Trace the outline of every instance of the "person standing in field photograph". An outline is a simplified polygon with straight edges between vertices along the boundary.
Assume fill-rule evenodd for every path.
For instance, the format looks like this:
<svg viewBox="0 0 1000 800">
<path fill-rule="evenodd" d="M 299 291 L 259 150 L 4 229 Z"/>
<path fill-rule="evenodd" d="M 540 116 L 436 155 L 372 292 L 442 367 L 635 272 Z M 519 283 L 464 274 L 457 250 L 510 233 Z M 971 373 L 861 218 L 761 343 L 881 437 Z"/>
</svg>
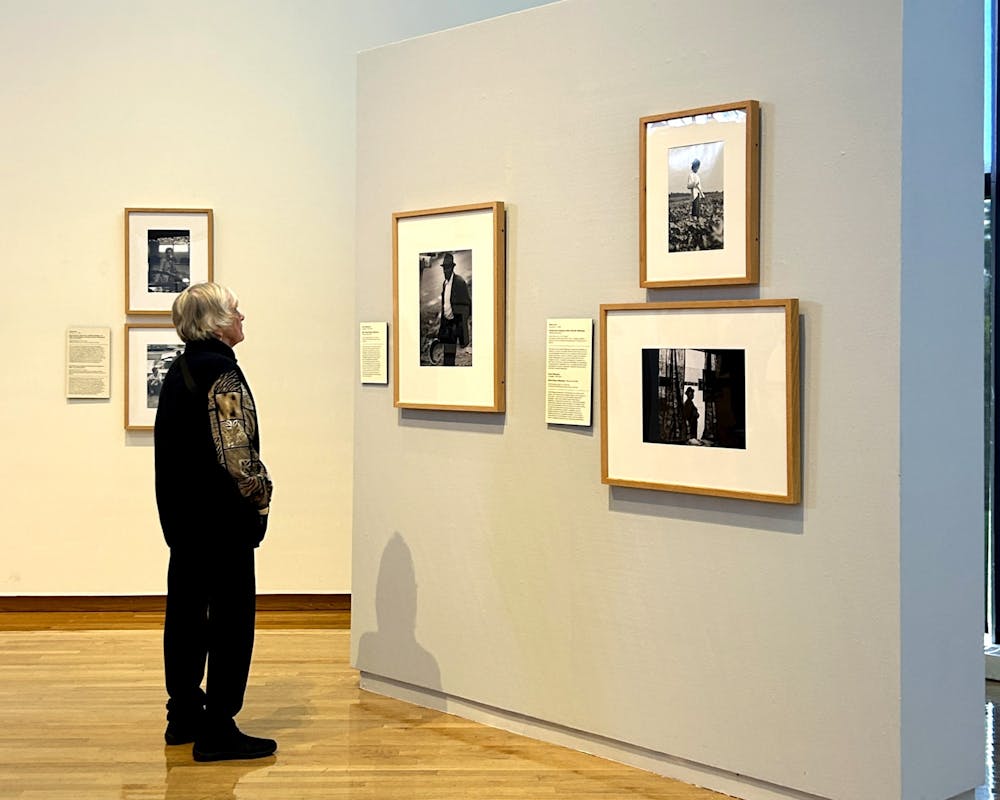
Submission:
<svg viewBox="0 0 1000 800">
<path fill-rule="evenodd" d="M 669 149 L 668 157 L 668 252 L 680 252 L 722 249 L 724 245 L 724 155 L 723 142 L 709 142 Z"/>
</svg>

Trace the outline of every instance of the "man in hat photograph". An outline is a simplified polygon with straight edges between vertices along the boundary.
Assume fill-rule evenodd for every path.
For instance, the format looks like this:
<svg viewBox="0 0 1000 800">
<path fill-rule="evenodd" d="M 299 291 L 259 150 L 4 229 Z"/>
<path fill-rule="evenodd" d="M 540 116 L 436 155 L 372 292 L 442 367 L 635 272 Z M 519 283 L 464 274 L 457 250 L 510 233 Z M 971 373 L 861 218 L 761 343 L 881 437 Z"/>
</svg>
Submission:
<svg viewBox="0 0 1000 800">
<path fill-rule="evenodd" d="M 685 391 L 686 399 L 682 408 L 683 419 L 686 427 L 687 439 L 689 441 L 698 439 L 698 425 L 700 413 L 693 401 L 695 394 L 694 387 L 688 386 Z"/>
</svg>

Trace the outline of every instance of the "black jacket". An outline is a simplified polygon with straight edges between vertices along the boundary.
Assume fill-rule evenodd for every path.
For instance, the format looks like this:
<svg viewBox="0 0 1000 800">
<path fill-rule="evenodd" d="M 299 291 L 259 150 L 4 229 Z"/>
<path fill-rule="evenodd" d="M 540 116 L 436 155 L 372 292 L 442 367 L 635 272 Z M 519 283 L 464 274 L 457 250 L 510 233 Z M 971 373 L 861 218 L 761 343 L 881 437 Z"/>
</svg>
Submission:
<svg viewBox="0 0 1000 800">
<path fill-rule="evenodd" d="M 254 400 L 231 347 L 215 338 L 187 343 L 184 355 L 173 362 L 162 383 L 154 429 L 156 498 L 161 527 L 168 546 L 216 547 L 250 543 L 255 546 L 262 540 L 266 525 L 259 512 L 268 509 L 273 488 L 266 468 L 260 460 L 260 441 Z M 187 381 L 182 365 L 187 363 Z"/>
</svg>

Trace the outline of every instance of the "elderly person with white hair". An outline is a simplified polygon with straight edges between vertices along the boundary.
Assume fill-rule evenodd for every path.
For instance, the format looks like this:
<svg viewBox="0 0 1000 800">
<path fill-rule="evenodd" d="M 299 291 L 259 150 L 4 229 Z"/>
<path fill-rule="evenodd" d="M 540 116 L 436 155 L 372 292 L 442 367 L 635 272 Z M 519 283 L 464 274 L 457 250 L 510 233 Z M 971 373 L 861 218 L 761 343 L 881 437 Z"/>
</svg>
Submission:
<svg viewBox="0 0 1000 800">
<path fill-rule="evenodd" d="M 163 379 L 154 427 L 156 500 L 162 531 L 170 551 L 164 636 L 164 663 L 168 700 L 165 739 L 168 746 L 194 742 L 193 756 L 196 761 L 260 758 L 275 753 L 276 741 L 249 736 L 240 731 L 234 719 L 242 707 L 252 655 L 255 624 L 255 552 L 266 532 L 272 484 L 262 460 L 255 401 L 232 348 L 244 339 L 243 320 L 235 294 L 217 283 L 191 285 L 176 298 L 172 311 L 173 325 L 186 345 Z M 201 688 L 208 661 L 206 690 Z"/>
</svg>

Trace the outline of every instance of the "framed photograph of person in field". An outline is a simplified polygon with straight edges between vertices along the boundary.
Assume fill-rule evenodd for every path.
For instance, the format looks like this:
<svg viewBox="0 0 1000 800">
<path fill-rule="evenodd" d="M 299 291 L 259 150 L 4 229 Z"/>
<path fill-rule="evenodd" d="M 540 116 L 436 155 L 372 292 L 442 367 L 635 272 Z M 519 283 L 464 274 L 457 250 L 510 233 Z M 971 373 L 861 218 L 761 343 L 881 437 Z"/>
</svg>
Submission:
<svg viewBox="0 0 1000 800">
<path fill-rule="evenodd" d="M 640 285 L 647 288 L 758 283 L 759 274 L 759 102 L 751 100 L 640 118 Z"/>
<path fill-rule="evenodd" d="M 505 219 L 502 201 L 393 213 L 394 305 L 393 327 L 394 405 L 401 408 L 502 412 L 505 407 Z"/>
<path fill-rule="evenodd" d="M 800 502 L 799 363 L 799 305 L 796 299 L 601 305 L 600 322 L 602 482 L 611 485 L 792 504 Z"/>
<path fill-rule="evenodd" d="M 174 300 L 188 285 L 213 280 L 213 213 L 211 209 L 173 209 L 127 208 L 125 214 L 126 314 L 169 314 Z"/>
</svg>

